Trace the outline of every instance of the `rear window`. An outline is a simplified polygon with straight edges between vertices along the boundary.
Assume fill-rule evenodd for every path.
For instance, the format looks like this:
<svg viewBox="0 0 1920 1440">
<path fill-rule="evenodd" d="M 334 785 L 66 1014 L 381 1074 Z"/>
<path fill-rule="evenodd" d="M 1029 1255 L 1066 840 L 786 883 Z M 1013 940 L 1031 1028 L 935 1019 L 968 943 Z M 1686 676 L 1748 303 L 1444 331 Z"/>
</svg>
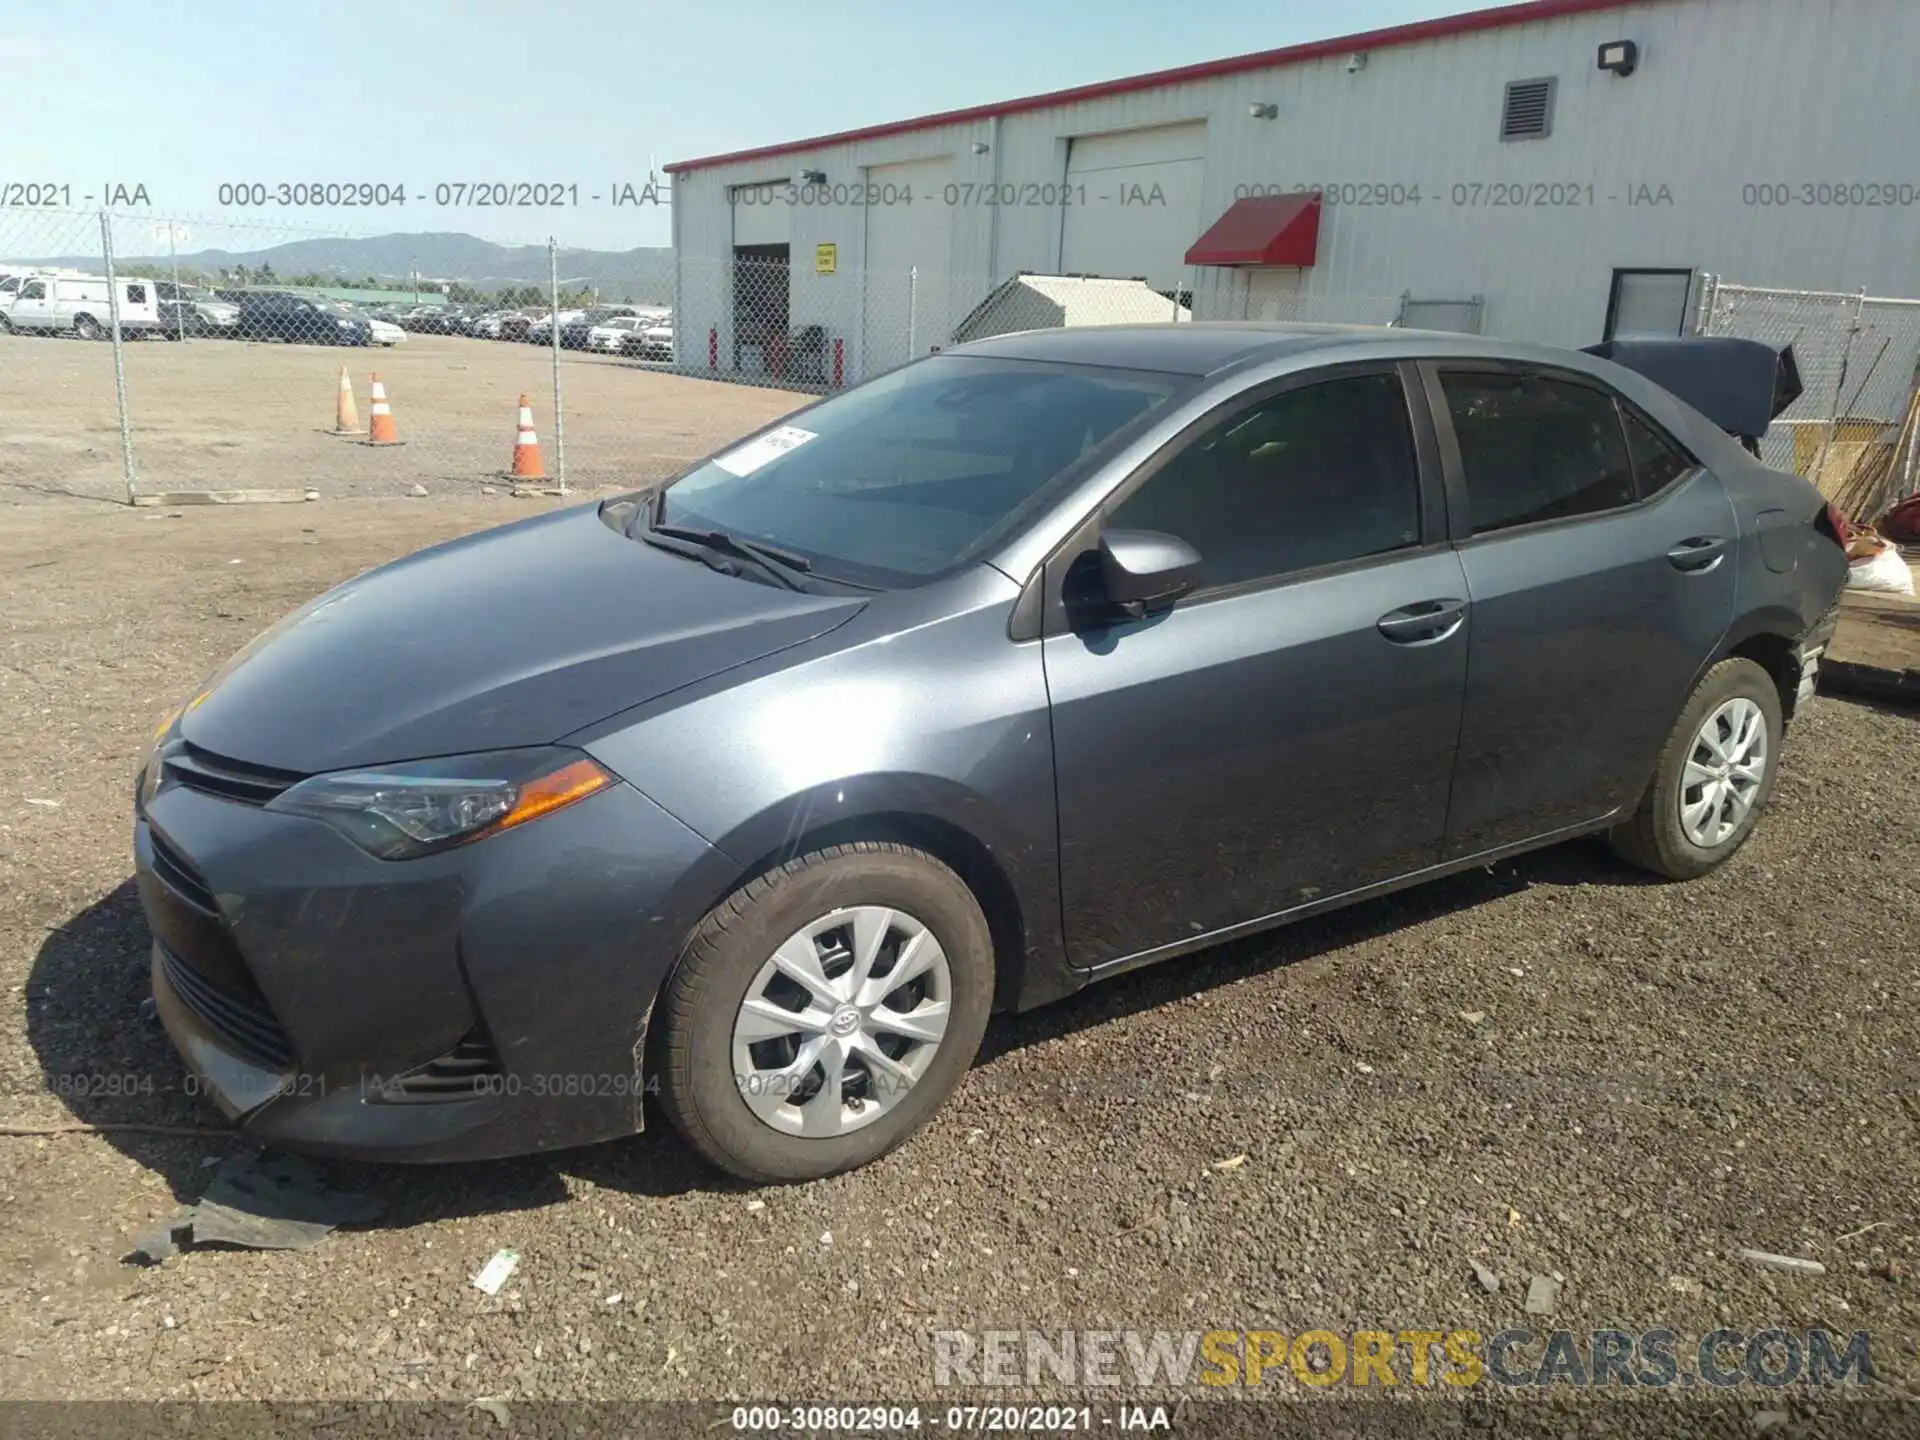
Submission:
<svg viewBox="0 0 1920 1440">
<path fill-rule="evenodd" d="M 890 587 L 920 583 L 961 566 L 1010 531 L 1064 471 L 1164 404 L 1189 384 L 1185 377 L 968 356 L 940 356 L 910 365 L 812 408 L 786 424 L 718 455 L 669 486 L 660 519 L 667 524 L 719 530 L 800 552 L 825 576 Z"/>
<path fill-rule="evenodd" d="M 1461 456 L 1473 530 L 1478 534 L 1544 521 L 1602 512 L 1634 502 L 1634 477 L 1613 398 L 1587 386 L 1536 373 L 1443 371 L 1441 378 Z"/>
</svg>

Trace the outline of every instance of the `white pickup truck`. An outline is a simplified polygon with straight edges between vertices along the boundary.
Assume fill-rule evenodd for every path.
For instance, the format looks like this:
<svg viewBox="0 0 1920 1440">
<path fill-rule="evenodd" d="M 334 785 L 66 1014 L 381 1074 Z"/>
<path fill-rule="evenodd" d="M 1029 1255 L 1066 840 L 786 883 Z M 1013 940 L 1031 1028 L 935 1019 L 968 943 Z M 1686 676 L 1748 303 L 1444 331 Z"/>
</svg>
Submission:
<svg viewBox="0 0 1920 1440">
<path fill-rule="evenodd" d="M 0 294 L 0 329 L 27 332 L 70 332 L 84 339 L 99 339 L 110 333 L 112 323 L 109 283 L 104 276 L 27 275 L 18 278 L 17 285 Z M 154 283 L 142 278 L 118 278 L 114 283 L 119 287 L 119 322 L 123 336 L 161 332 Z"/>
</svg>

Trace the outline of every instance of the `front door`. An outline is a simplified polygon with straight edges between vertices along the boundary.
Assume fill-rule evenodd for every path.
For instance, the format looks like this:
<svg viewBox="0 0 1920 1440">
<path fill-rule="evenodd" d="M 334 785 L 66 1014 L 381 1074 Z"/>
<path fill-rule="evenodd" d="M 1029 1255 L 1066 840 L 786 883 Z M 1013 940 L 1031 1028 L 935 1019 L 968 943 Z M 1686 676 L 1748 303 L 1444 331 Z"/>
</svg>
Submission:
<svg viewBox="0 0 1920 1440">
<path fill-rule="evenodd" d="M 24 282 L 20 288 L 19 297 L 8 312 L 8 320 L 14 327 L 22 329 L 44 329 L 53 326 L 53 303 L 50 297 L 50 282 L 41 278 Z"/>
<path fill-rule="evenodd" d="M 1650 421 L 1590 377 L 1524 367 L 1441 365 L 1428 382 L 1459 508 L 1472 532 L 1459 546 L 1473 608 L 1466 699 L 1447 841 L 1448 858 L 1463 857 L 1595 821 L 1636 799 L 1697 675 L 1727 630 L 1734 604 L 1736 519 L 1721 482 Z"/>
<path fill-rule="evenodd" d="M 1432 864 L 1442 842 L 1466 664 L 1465 582 L 1439 517 L 1437 464 L 1422 465 L 1401 372 L 1375 365 L 1297 379 L 1234 402 L 1191 428 L 1117 493 L 1100 522 L 1105 528 L 1162 531 L 1189 541 L 1203 557 L 1200 585 L 1166 612 L 1137 619 L 1100 612 L 1043 641 L 1054 731 L 1066 940 L 1073 965 L 1087 968 L 1180 943 Z"/>
</svg>

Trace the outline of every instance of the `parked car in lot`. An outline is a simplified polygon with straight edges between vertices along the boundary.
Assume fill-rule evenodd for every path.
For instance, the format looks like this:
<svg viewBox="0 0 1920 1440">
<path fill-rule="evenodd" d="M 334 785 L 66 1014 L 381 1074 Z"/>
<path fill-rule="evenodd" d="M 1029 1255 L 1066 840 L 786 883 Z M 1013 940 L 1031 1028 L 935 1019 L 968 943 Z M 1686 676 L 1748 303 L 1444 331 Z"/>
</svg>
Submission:
<svg viewBox="0 0 1920 1440">
<path fill-rule="evenodd" d="M 407 339 L 407 332 L 396 324 L 388 320 L 366 315 L 370 331 L 371 344 L 388 347 L 404 343 Z"/>
<path fill-rule="evenodd" d="M 645 360 L 672 360 L 674 356 L 674 332 L 672 322 L 670 318 L 664 320 L 645 322 L 623 338 L 621 350 L 623 354 Z"/>
<path fill-rule="evenodd" d="M 588 335 L 595 327 L 604 325 L 618 318 L 630 318 L 639 314 L 636 307 L 624 304 L 595 306 L 579 311 L 561 326 L 561 348 L 574 349 L 586 349 L 588 344 Z"/>
<path fill-rule="evenodd" d="M 161 331 L 169 336 L 234 336 L 239 332 L 240 306 L 221 299 L 205 287 L 155 280 L 154 287 Z"/>
<path fill-rule="evenodd" d="M 372 343 L 372 328 L 369 322 L 336 303 L 283 292 L 249 291 L 240 302 L 239 337 L 254 341 L 362 346 Z"/>
<path fill-rule="evenodd" d="M 621 353 L 628 338 L 637 337 L 647 322 L 636 316 L 617 316 L 592 326 L 586 332 L 584 348 L 603 353 Z M 568 332 L 563 329 L 563 345 Z"/>
<path fill-rule="evenodd" d="M 21 277 L 0 315 L 0 329 L 45 334 L 71 334 L 83 339 L 100 339 L 109 336 L 113 317 L 110 282 L 104 277 L 60 275 L 30 275 Z M 123 338 L 161 334 L 154 281 L 136 278 L 115 278 L 119 293 L 118 320 Z"/>
<path fill-rule="evenodd" d="M 525 341 L 528 337 L 528 330 L 533 323 L 544 316 L 545 312 L 540 310 L 517 310 L 502 313 L 496 338 L 505 341 Z"/>
<path fill-rule="evenodd" d="M 545 315 L 529 323 L 526 337 L 529 343 L 551 345 L 555 315 Z M 577 322 L 587 312 L 578 309 L 558 311 L 558 319 L 564 336 L 566 326 Z"/>
<path fill-rule="evenodd" d="M 1767 470 L 1740 445 L 1796 392 L 1739 341 L 1678 341 L 1695 373 L 1721 366 L 1740 383 L 1687 386 L 1713 418 L 1633 370 L 1588 353 L 1400 329 L 1185 324 L 1042 330 L 969 343 L 817 402 L 652 489 L 516 522 L 363 574 L 296 611 L 246 647 L 159 728 L 136 785 L 134 843 L 159 1017 L 203 1086 L 255 1141 L 355 1156 L 422 1160 L 509 1154 L 631 1133 L 649 1091 L 692 1146 L 716 1165 L 759 1182 L 814 1178 L 872 1161 L 920 1128 L 967 1072 L 992 1010 L 1025 1009 L 1135 967 L 1580 834 L 1606 834 L 1622 856 L 1664 878 L 1701 876 L 1737 853 L 1768 803 L 1785 728 L 1809 695 L 1847 571 L 1844 524 L 1806 480 Z"/>
</svg>

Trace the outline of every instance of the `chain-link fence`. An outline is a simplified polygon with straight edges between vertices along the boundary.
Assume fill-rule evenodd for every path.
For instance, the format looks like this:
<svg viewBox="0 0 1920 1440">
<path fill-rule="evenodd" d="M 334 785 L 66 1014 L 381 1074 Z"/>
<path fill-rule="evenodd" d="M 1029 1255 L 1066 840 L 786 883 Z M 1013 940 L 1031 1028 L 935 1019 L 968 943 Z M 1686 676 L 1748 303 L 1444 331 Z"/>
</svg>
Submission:
<svg viewBox="0 0 1920 1440">
<path fill-rule="evenodd" d="M 1200 320 L 1318 321 L 1389 324 L 1401 316 L 1403 296 L 1313 295 L 1271 276 L 1248 277 L 1233 271 L 1198 271 L 1178 290 L 1157 287 L 1143 279 L 1020 273 L 996 282 L 924 268 L 845 270 L 816 256 L 805 263 L 789 259 L 786 246 L 769 246 L 765 255 L 746 250 L 730 259 L 682 257 L 677 261 L 671 369 L 747 383 L 780 385 L 817 392 L 848 386 L 949 346 L 1021 330 L 1097 325 L 1179 323 Z"/>
<path fill-rule="evenodd" d="M 0 375 L 18 418 L 0 455 L 0 481 L 19 490 L 155 502 L 171 497 L 271 499 L 519 490 L 571 492 L 637 484 L 674 472 L 803 400 L 670 378 L 637 381 L 640 369 L 673 369 L 671 252 L 581 252 L 543 238 L 521 247 L 472 242 L 470 259 L 448 254 L 460 237 L 357 234 L 199 218 L 15 208 L 0 210 Z M 436 257 L 414 264 L 415 247 Z"/>
<path fill-rule="evenodd" d="M 1837 292 L 1743 286 L 1708 275 L 1701 291 L 1700 328 L 1703 333 L 1758 339 L 1774 347 L 1792 346 L 1803 386 L 1802 395 L 1782 412 L 1761 443 L 1761 456 L 1770 466 L 1806 475 L 1855 520 L 1871 520 L 1920 484 L 1920 300 Z"/>
<path fill-rule="evenodd" d="M 728 258 L 570 249 L 550 238 L 508 247 L 461 237 L 342 233 L 219 219 L 17 208 L 0 211 L 0 379 L 27 417 L 0 455 L 0 482 L 107 499 L 286 498 L 517 489 L 572 491 L 636 485 L 671 473 L 791 407 L 953 345 L 1016 331 L 1071 326 L 1241 320 L 1435 324 L 1430 304 L 1416 317 L 1405 297 L 1309 294 L 1296 273 L 1193 269 L 1178 290 L 1135 279 L 1018 273 L 997 283 L 915 266 L 842 270 L 825 254 L 790 259 L 786 246 L 741 249 Z M 1477 306 L 1465 306 L 1458 329 L 1478 328 Z"/>
</svg>

